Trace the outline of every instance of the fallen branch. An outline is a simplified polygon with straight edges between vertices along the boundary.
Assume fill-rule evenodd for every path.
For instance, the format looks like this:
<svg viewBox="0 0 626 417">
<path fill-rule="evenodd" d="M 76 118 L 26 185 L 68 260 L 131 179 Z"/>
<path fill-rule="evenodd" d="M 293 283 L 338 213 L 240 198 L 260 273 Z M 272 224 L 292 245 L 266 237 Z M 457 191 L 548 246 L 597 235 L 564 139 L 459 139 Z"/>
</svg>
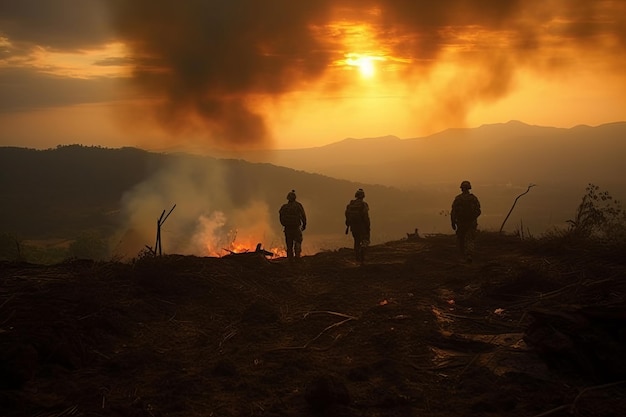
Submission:
<svg viewBox="0 0 626 417">
<path fill-rule="evenodd" d="M 306 348 L 312 343 L 320 337 L 327 331 L 331 329 L 339 326 L 349 321 L 351 321 L 355 319 L 353 318 L 346 318 L 346 319 L 328 326 L 323 330 L 315 337 L 308 342 L 304 345 L 304 348 Z"/>
<path fill-rule="evenodd" d="M 341 313 L 329 311 L 312 311 L 308 312 L 304 315 L 304 318 L 308 317 L 311 314 L 319 313 L 323 313 L 345 317 L 345 319 L 341 321 L 328 326 L 325 328 L 316 336 L 303 345 L 302 346 L 280 347 L 272 349 L 269 351 L 284 350 L 296 350 L 307 349 L 314 342 L 321 337 L 324 333 L 333 328 L 338 327 L 345 323 L 354 320 L 358 318 Z M 336 336 L 333 341 L 336 341 L 340 336 Z"/>
<path fill-rule="evenodd" d="M 461 361 L 457 359 L 453 360 L 449 359 L 442 362 L 436 365 L 430 366 L 419 366 L 411 362 L 401 362 L 408 365 L 417 370 L 422 371 L 438 371 L 455 368 L 462 366 L 466 366 L 466 361 Z"/>
<path fill-rule="evenodd" d="M 224 343 L 233 337 L 238 334 L 237 330 L 232 330 L 227 334 L 225 335 L 221 341 L 220 341 L 219 345 L 220 349 Z"/>
<path fill-rule="evenodd" d="M 351 319 L 356 320 L 357 320 L 357 318 L 353 316 L 347 315 L 347 314 L 330 311 L 311 311 L 304 314 L 304 318 L 306 318 L 310 315 L 313 314 L 329 314 Z"/>
</svg>

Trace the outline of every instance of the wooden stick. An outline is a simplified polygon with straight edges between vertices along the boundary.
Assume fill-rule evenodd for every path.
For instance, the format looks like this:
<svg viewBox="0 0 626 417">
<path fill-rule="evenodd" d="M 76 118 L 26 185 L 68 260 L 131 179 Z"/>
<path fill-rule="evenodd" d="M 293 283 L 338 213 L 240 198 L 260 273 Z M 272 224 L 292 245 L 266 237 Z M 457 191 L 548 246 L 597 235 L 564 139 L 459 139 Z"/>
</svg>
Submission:
<svg viewBox="0 0 626 417">
<path fill-rule="evenodd" d="M 349 321 L 353 320 L 353 318 L 346 318 L 345 320 L 338 322 L 326 327 L 326 328 L 319 333 L 319 334 L 304 345 L 304 348 L 308 347 L 309 345 L 320 337 L 327 331 L 335 327 L 337 327 Z"/>
<path fill-rule="evenodd" d="M 316 311 L 314 312 L 310 312 L 305 315 L 306 316 L 311 313 L 325 313 L 342 316 L 343 317 L 348 317 L 341 321 L 328 326 L 322 330 L 319 334 L 309 341 L 302 346 L 280 347 L 272 349 L 269 351 L 284 350 L 307 349 L 312 343 L 318 339 L 327 331 L 331 329 L 339 326 L 345 323 L 353 320 L 357 320 L 357 318 L 350 316 L 345 315 L 341 313 L 337 313 L 328 311 Z M 336 337 L 335 340 L 336 341 L 338 337 Z"/>
<path fill-rule="evenodd" d="M 335 312 L 331 311 L 310 311 L 304 314 L 304 318 L 306 318 L 311 314 L 329 314 L 351 319 L 356 320 L 359 318 L 342 313 Z"/>
</svg>

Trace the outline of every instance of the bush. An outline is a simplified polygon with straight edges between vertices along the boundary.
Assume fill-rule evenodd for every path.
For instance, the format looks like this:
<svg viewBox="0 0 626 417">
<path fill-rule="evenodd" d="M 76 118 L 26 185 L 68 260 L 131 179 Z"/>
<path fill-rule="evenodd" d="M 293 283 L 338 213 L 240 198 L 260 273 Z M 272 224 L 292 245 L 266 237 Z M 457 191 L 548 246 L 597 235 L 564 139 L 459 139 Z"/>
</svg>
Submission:
<svg viewBox="0 0 626 417">
<path fill-rule="evenodd" d="M 566 222 L 570 225 L 567 229 L 556 229 L 546 232 L 534 243 L 537 247 L 550 253 L 575 255 L 578 260 L 600 259 L 609 260 L 613 262 L 623 263 L 625 260 L 623 255 L 626 251 L 626 215 L 619 201 L 614 199 L 608 192 L 600 190 L 598 186 L 589 183 L 586 189 L 586 193 L 577 209 L 575 218 Z"/>
<path fill-rule="evenodd" d="M 626 242 L 626 214 L 622 208 L 620 202 L 612 197 L 608 191 L 601 191 L 599 186 L 593 184 L 589 184 L 586 189 L 586 193 L 578 207 L 575 218 L 567 221 L 570 224 L 568 232 L 571 236 L 579 238 L 606 241 L 617 243 L 622 243 Z"/>
</svg>

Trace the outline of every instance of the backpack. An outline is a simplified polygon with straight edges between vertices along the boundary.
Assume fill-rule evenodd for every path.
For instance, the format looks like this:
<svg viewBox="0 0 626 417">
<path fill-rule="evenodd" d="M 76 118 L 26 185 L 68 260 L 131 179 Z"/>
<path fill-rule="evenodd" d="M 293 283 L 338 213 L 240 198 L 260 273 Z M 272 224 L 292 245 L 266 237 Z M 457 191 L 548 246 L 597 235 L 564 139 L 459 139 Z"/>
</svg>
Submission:
<svg viewBox="0 0 626 417">
<path fill-rule="evenodd" d="M 364 223 L 364 214 L 365 204 L 362 199 L 356 199 L 350 201 L 346 208 L 346 212 L 345 212 L 347 224 L 352 226 Z"/>
<path fill-rule="evenodd" d="M 468 221 L 474 221 L 481 214 L 480 205 L 477 198 L 472 194 L 460 194 L 455 200 L 453 206 L 453 210 L 457 221 L 467 222 Z"/>
<path fill-rule="evenodd" d="M 290 203 L 284 204 L 281 208 L 279 212 L 280 217 L 280 221 L 283 226 L 300 226 L 301 222 L 301 213 L 299 205 L 295 203 Z"/>
</svg>

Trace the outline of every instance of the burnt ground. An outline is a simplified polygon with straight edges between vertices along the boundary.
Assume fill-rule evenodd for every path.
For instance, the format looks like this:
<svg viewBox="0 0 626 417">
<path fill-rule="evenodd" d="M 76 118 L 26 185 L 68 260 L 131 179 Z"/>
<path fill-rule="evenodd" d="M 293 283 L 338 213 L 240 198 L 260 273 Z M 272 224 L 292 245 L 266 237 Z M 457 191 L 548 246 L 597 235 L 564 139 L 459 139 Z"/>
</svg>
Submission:
<svg viewBox="0 0 626 417">
<path fill-rule="evenodd" d="M 366 265 L 356 266 L 350 249 L 322 252 L 293 265 L 255 253 L 209 258 L 173 255 L 140 259 L 132 263 L 98 263 L 76 260 L 52 266 L 7 263 L 0 265 L 0 414 L 4 416 L 423 416 L 626 416 L 626 306 L 626 267 L 623 262 L 600 259 L 588 250 L 566 251 L 529 244 L 510 237 L 482 233 L 477 241 L 478 253 L 472 265 L 457 260 L 453 236 L 438 235 L 383 244 L 370 248 Z"/>
</svg>

